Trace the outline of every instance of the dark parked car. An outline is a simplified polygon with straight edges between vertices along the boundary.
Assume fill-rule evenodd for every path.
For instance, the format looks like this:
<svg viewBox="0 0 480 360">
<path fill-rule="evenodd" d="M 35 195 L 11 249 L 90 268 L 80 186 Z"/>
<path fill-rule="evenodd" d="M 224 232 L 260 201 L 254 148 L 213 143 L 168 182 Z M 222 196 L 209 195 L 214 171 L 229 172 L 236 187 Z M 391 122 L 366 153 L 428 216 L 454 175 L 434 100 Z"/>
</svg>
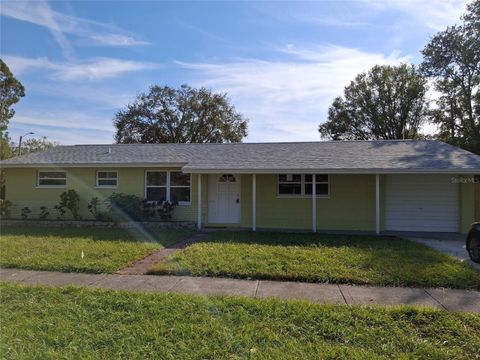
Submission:
<svg viewBox="0 0 480 360">
<path fill-rule="evenodd" d="M 473 223 L 468 234 L 466 243 L 466 247 L 470 257 L 474 262 L 479 263 L 480 263 L 480 222 L 476 222 L 478 223 Z"/>
</svg>

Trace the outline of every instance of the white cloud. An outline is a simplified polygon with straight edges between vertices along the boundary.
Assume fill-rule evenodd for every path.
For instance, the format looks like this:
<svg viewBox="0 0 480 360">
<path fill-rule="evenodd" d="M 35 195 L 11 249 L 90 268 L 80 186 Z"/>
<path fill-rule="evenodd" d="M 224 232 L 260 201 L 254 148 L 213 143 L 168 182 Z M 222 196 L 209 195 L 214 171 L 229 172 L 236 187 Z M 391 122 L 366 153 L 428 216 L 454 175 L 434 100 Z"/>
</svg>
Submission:
<svg viewBox="0 0 480 360">
<path fill-rule="evenodd" d="M 43 1 L 28 2 L 18 1 L 4 1 L 0 7 L 0 15 L 1 15 L 36 24 L 47 28 L 62 49 L 65 56 L 70 58 L 73 54 L 73 49 L 69 41 L 63 33 L 67 32 L 65 25 L 69 24 L 67 18 L 62 19 L 62 17 L 51 9 L 48 3 Z M 62 24 L 62 20 L 67 20 L 67 23 Z"/>
<path fill-rule="evenodd" d="M 142 87 L 137 87 L 122 89 L 109 84 L 97 83 L 92 83 L 64 82 L 60 84 L 57 82 L 53 83 L 39 82 L 33 82 L 28 85 L 29 92 L 41 94 L 45 96 L 54 97 L 60 100 L 65 99 L 74 100 L 78 103 L 85 104 L 88 106 L 98 108 L 101 110 L 109 110 L 113 113 L 116 109 L 120 108 L 133 101 L 138 92 L 144 89 L 148 84 Z"/>
<path fill-rule="evenodd" d="M 73 130 L 83 129 L 94 130 L 109 132 L 113 132 L 113 128 L 111 119 L 99 117 L 76 111 L 22 111 L 16 115 L 12 121 L 12 124 L 18 124 L 40 126 L 56 127 Z"/>
<path fill-rule="evenodd" d="M 51 141 L 57 142 L 62 145 L 85 144 L 98 144 L 113 143 L 113 132 L 109 133 L 97 131 L 90 131 L 87 129 L 77 129 L 73 132 L 71 129 L 55 128 L 47 127 L 43 125 L 29 125 L 26 127 L 22 127 L 18 126 L 14 128 L 12 127 L 9 134 L 13 140 L 18 141 L 19 136 L 23 134 L 27 131 L 31 131 L 35 134 L 31 137 L 39 138 L 43 136 L 47 136 L 48 140 Z"/>
<path fill-rule="evenodd" d="M 114 131 L 111 118 L 97 116 L 86 112 L 71 110 L 64 110 L 44 111 L 40 109 L 33 110 L 24 110 L 20 109 L 10 123 L 9 133 L 13 140 L 17 140 L 19 136 L 28 131 L 34 132 L 33 137 L 47 136 L 50 141 L 56 141 L 62 144 L 89 143 L 109 143 L 113 141 Z"/>
<path fill-rule="evenodd" d="M 395 23 L 408 21 L 416 27 L 423 27 L 437 31 L 442 30 L 447 26 L 452 25 L 458 21 L 461 15 L 465 10 L 466 4 L 471 0 L 360 0 L 354 1 L 283 2 L 281 3 L 269 2 L 255 3 L 255 8 L 259 11 L 278 20 L 330 27 L 357 28 L 378 25 L 377 18 L 387 16 Z M 387 14 L 388 11 L 394 11 L 396 14 Z M 398 19 L 403 15 L 407 15 L 405 19 Z"/>
<path fill-rule="evenodd" d="M 65 34 L 73 35 L 82 39 L 82 43 L 110 46 L 129 46 L 146 45 L 148 42 L 136 39 L 130 34 L 112 25 L 73 16 L 57 12 L 52 9 L 47 1 L 3 1 L 0 7 L 0 15 L 35 24 L 47 28 L 60 46 L 67 58 L 71 58 L 73 54 L 73 48 L 69 40 Z"/>
<path fill-rule="evenodd" d="M 374 10 L 381 11 L 391 9 L 396 11 L 400 11 L 415 19 L 418 24 L 424 25 L 433 30 L 438 31 L 444 30 L 448 26 L 452 25 L 458 22 L 461 16 L 465 11 L 468 0 L 391 0 L 387 1 L 381 0 L 363 0 L 363 2 Z"/>
<path fill-rule="evenodd" d="M 124 73 L 151 69 L 159 67 L 157 64 L 150 63 L 116 59 L 106 58 L 98 58 L 89 61 L 75 64 L 61 64 L 58 70 L 56 76 L 62 80 L 88 80 L 95 81 L 115 77 Z"/>
<path fill-rule="evenodd" d="M 131 36 L 124 35 L 120 34 L 110 34 L 95 34 L 90 36 L 91 43 L 101 45 L 125 47 L 129 46 L 133 46 L 148 45 L 149 43 L 145 41 L 135 39 Z"/>
<path fill-rule="evenodd" d="M 39 69 L 46 70 L 50 70 L 54 79 L 65 81 L 96 81 L 119 76 L 126 73 L 154 69 L 159 67 L 159 64 L 110 58 L 98 58 L 88 59 L 84 61 L 78 61 L 54 62 L 44 57 L 38 58 L 27 58 L 19 56 L 5 55 L 4 59 L 11 69 L 14 74 L 20 75 L 30 70 Z"/>
<path fill-rule="evenodd" d="M 216 34 L 206 30 L 200 27 L 184 21 L 180 19 L 177 19 L 177 23 L 189 30 L 198 34 L 203 37 L 219 42 L 224 43 L 231 43 L 228 41 L 224 38 Z"/>
<path fill-rule="evenodd" d="M 279 49 L 283 53 L 290 57 L 284 61 L 271 61 L 256 59 L 238 59 L 221 63 L 193 63 L 177 62 L 181 67 L 194 73 L 194 85 L 201 85 L 227 92 L 238 109 L 250 119 L 250 134 L 247 140 L 255 141 L 318 140 L 317 125 L 327 119 L 327 108 L 334 98 L 342 94 L 345 86 L 359 73 L 367 70 L 376 64 L 396 64 L 409 61 L 408 56 L 401 56 L 397 51 L 386 56 L 382 54 L 367 52 L 359 49 L 328 45 L 301 47 L 290 45 Z"/>
<path fill-rule="evenodd" d="M 37 68 L 50 69 L 50 70 L 55 68 L 52 62 L 45 57 L 33 58 L 28 58 L 20 56 L 8 55 L 2 55 L 3 60 L 5 61 L 12 72 L 16 75 L 20 75 L 32 69 Z"/>
</svg>

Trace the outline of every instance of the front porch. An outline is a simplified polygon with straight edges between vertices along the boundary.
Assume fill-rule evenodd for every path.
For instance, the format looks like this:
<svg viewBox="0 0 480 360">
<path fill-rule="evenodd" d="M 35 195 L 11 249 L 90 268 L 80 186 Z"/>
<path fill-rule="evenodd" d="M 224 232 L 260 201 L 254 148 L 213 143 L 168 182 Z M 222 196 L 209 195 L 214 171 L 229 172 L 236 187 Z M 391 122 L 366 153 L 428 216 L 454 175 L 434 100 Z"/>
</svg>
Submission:
<svg viewBox="0 0 480 360">
<path fill-rule="evenodd" d="M 196 175 L 196 219 L 198 229 L 213 227 L 241 228 L 250 230 L 267 229 L 306 231 L 333 231 L 337 230 L 375 233 L 380 234 L 383 224 L 381 189 L 382 178 L 378 175 L 363 175 L 287 174 L 283 175 L 275 174 L 204 173 Z"/>
<path fill-rule="evenodd" d="M 196 190 L 194 196 L 197 228 L 220 227 L 248 229 L 254 231 L 261 229 L 325 232 L 336 231 L 379 234 L 394 231 L 458 233 L 465 233 L 475 218 L 475 204 L 471 200 L 475 193 L 474 183 L 459 183 L 452 180 L 455 176 L 444 174 L 343 174 L 307 173 L 300 174 L 278 173 L 215 173 L 195 173 Z"/>
</svg>

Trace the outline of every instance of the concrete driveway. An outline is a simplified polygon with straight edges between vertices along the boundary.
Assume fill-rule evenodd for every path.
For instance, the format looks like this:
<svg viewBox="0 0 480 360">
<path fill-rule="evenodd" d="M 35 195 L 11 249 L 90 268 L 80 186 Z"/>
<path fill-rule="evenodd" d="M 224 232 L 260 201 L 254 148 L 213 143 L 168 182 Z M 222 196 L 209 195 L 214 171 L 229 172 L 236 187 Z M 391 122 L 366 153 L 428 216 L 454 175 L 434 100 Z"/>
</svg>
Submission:
<svg viewBox="0 0 480 360">
<path fill-rule="evenodd" d="M 480 265 L 470 260 L 466 247 L 465 240 L 466 242 L 466 235 L 459 234 L 439 233 L 411 233 L 395 233 L 395 235 L 406 239 L 420 243 L 452 256 L 470 265 L 474 268 L 480 271 Z"/>
</svg>

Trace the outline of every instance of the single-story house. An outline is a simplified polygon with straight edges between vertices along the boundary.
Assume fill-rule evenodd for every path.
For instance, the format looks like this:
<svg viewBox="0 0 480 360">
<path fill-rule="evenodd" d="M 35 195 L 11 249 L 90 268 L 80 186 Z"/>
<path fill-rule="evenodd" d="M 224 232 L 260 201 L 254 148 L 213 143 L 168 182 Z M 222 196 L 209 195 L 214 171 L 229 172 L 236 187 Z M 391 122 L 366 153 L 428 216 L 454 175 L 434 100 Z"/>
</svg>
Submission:
<svg viewBox="0 0 480 360">
<path fill-rule="evenodd" d="M 11 216 L 19 219 L 21 208 L 29 206 L 32 219 L 43 205 L 52 209 L 59 200 L 59 194 L 67 189 L 74 189 L 80 194 L 82 218 L 88 218 L 87 204 L 92 197 L 105 198 L 113 192 L 131 194 L 150 200 L 176 200 L 178 204 L 173 219 L 195 222 L 198 227 L 224 226 L 255 229 L 298 229 L 315 231 L 338 230 L 382 232 L 393 231 L 465 232 L 478 214 L 478 175 L 480 171 L 480 156 L 439 141 L 398 140 L 394 141 L 333 141 L 274 143 L 180 144 L 126 144 L 58 146 L 47 151 L 28 154 L 3 161 L 1 165 L 6 172 L 6 198 L 13 203 Z"/>
</svg>

